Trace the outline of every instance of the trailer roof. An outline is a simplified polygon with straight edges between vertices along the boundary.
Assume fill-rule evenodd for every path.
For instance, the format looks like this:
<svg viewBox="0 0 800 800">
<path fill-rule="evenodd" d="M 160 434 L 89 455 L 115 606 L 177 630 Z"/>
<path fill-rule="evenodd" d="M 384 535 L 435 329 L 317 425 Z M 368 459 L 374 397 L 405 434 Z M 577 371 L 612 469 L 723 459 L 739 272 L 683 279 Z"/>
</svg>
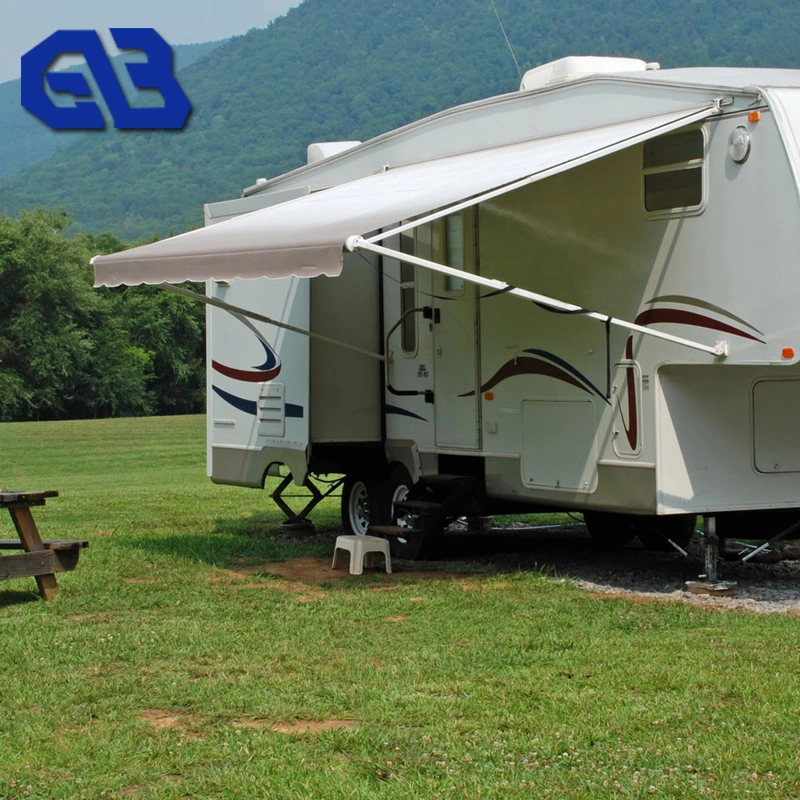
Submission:
<svg viewBox="0 0 800 800">
<path fill-rule="evenodd" d="M 763 88 L 783 88 L 800 87 L 800 70 L 760 68 L 718 67 L 693 67 L 685 68 L 651 70 L 608 75 L 616 79 L 657 83 L 668 83 L 692 86 L 722 88 L 734 91 L 750 90 L 754 87 Z"/>
</svg>

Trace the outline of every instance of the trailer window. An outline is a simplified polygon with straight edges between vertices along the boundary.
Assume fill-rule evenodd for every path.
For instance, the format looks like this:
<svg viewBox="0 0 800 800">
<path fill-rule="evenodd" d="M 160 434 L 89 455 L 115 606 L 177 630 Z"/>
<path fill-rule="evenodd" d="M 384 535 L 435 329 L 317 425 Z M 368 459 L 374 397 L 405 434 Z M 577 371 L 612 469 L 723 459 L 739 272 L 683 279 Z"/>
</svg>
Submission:
<svg viewBox="0 0 800 800">
<path fill-rule="evenodd" d="M 644 203 L 647 213 L 659 216 L 677 214 L 699 210 L 703 206 L 704 195 L 703 191 L 704 183 L 703 173 L 705 144 L 702 128 L 669 134 L 647 141 L 644 145 Z"/>
<path fill-rule="evenodd" d="M 454 214 L 443 220 L 437 220 L 423 224 L 400 234 L 400 252 L 438 263 L 443 263 L 460 269 L 464 268 L 464 222 L 461 214 Z M 401 328 L 401 345 L 404 354 L 410 357 L 416 355 L 418 346 L 418 327 L 419 313 L 406 313 L 419 306 L 416 266 L 400 261 L 400 312 L 403 317 Z M 465 290 L 465 282 L 456 276 L 442 276 L 444 293 L 451 295 L 461 295 Z"/>
<path fill-rule="evenodd" d="M 413 265 L 400 261 L 400 283 L 401 315 L 404 315 L 416 307 L 416 269 Z M 401 327 L 401 344 L 403 352 L 408 355 L 416 355 L 417 345 L 417 313 L 408 313 L 403 319 Z M 400 234 L 400 252 L 409 255 L 415 255 L 415 242 L 414 229 Z"/>
</svg>

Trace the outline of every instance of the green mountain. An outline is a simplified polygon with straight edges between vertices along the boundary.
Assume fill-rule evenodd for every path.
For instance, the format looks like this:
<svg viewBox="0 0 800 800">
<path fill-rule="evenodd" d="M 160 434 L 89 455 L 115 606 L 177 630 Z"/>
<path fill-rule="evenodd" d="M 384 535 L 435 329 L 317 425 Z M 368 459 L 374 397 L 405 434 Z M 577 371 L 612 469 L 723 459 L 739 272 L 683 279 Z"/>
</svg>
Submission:
<svg viewBox="0 0 800 800">
<path fill-rule="evenodd" d="M 181 231 L 202 224 L 202 203 L 238 196 L 243 186 L 304 164 L 306 145 L 313 141 L 365 139 L 448 106 L 516 89 L 520 78 L 490 0 L 307 0 L 267 27 L 230 40 L 181 72 L 180 81 L 195 109 L 183 131 L 86 133 L 42 161 L 0 181 L 0 214 L 38 206 L 63 206 L 76 215 L 74 230 L 109 231 L 124 239 Z M 800 16 L 793 5 L 775 0 L 754 0 L 746 5 L 722 0 L 495 0 L 496 8 L 521 70 L 567 55 L 622 55 L 660 62 L 665 67 L 709 65 L 800 67 Z"/>
<path fill-rule="evenodd" d="M 22 108 L 20 101 L 20 79 L 0 83 L 0 179 L 14 174 L 31 165 L 38 163 L 56 151 L 72 143 L 85 134 L 63 131 L 54 131 Z M 175 69 L 178 74 L 183 69 L 206 55 L 226 40 L 186 45 L 173 46 Z M 137 94 L 124 69 L 118 68 L 123 59 L 121 55 L 112 60 L 128 97 L 133 97 Z M 70 68 L 75 71 L 84 71 L 82 66 Z"/>
</svg>

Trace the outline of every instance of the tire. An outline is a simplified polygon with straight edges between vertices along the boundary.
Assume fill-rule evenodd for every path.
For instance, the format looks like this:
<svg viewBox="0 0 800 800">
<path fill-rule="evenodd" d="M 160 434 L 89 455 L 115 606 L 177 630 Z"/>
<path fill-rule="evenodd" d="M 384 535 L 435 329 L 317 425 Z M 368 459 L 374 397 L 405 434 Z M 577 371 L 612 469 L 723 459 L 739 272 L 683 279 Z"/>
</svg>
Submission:
<svg viewBox="0 0 800 800">
<path fill-rule="evenodd" d="M 369 527 L 373 508 L 377 508 L 379 504 L 375 485 L 360 475 L 347 475 L 344 481 L 341 502 L 341 511 L 342 527 L 345 534 L 350 535 L 367 535 Z"/>
<path fill-rule="evenodd" d="M 635 531 L 641 543 L 645 549 L 658 552 L 668 552 L 674 549 L 666 539 L 670 539 L 682 548 L 686 549 L 695 532 L 697 519 L 696 515 L 675 515 L 673 516 L 654 516 L 637 518 L 635 522 Z"/>
<path fill-rule="evenodd" d="M 406 468 L 401 464 L 397 464 L 390 471 L 382 487 L 385 500 L 385 518 L 388 524 L 396 524 L 406 527 L 410 527 L 410 521 L 403 517 L 399 518 L 394 510 L 394 504 L 407 498 L 413 482 Z"/>
<path fill-rule="evenodd" d="M 397 516 L 394 509 L 394 503 L 406 499 L 413 483 L 409 473 L 403 465 L 397 464 L 391 470 L 382 487 L 383 500 L 382 511 L 388 524 L 411 528 L 413 523 L 410 519 Z M 393 558 L 408 560 L 420 559 L 429 547 L 433 537 L 429 534 L 418 533 L 408 537 L 398 536 L 390 536 L 390 551 Z"/>
<path fill-rule="evenodd" d="M 630 515 L 609 512 L 587 511 L 583 513 L 584 521 L 591 537 L 598 546 L 609 549 L 621 548 L 629 544 L 636 536 L 636 531 L 634 527 L 634 518 Z"/>
</svg>

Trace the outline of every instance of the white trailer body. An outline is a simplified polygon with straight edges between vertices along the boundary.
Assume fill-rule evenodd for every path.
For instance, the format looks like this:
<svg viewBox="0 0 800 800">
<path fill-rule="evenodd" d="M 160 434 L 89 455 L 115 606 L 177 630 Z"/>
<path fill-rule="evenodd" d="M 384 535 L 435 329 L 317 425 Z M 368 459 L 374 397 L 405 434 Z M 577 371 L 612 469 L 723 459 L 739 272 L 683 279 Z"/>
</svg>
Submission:
<svg viewBox="0 0 800 800">
<path fill-rule="evenodd" d="M 334 154 L 246 190 L 244 198 L 206 206 L 207 229 L 95 261 L 99 284 L 207 279 L 208 297 L 373 353 L 378 358 L 220 308 L 209 307 L 209 473 L 216 482 L 262 487 L 265 475 L 284 464 L 302 485 L 313 474 L 343 473 L 351 477 L 345 492 L 371 495 L 372 514 L 385 520 L 403 485 L 444 473 L 477 480 L 485 510 L 547 508 L 594 512 L 598 530 L 608 513 L 649 519 L 800 509 L 800 270 L 800 71 L 731 69 L 652 70 L 640 62 L 609 63 L 570 58 L 526 75 L 522 91 L 452 109 Z M 535 301 L 517 295 L 517 288 L 536 292 Z"/>
</svg>

